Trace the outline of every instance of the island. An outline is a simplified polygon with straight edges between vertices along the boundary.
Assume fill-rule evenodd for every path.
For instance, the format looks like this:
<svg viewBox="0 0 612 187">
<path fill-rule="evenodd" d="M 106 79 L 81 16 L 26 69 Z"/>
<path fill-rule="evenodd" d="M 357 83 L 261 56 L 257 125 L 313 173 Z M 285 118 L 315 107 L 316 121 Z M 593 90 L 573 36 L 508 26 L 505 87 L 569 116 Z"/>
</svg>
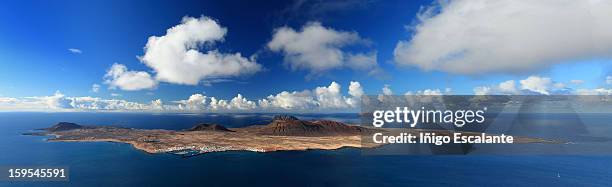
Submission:
<svg viewBox="0 0 612 187">
<path fill-rule="evenodd" d="M 370 141 L 361 141 L 365 137 L 372 137 L 373 134 L 382 132 L 395 134 L 395 131 L 407 131 L 420 132 L 429 131 L 441 133 L 451 133 L 438 130 L 408 129 L 384 129 L 350 125 L 340 122 L 329 120 L 315 120 L 311 121 L 301 120 L 291 115 L 276 115 L 268 125 L 254 125 L 238 128 L 227 128 L 218 124 L 202 123 L 185 130 L 139 129 L 108 126 L 85 126 L 67 122 L 61 122 L 49 128 L 41 129 L 37 132 L 23 133 L 27 135 L 54 136 L 47 141 L 76 142 L 115 142 L 131 144 L 135 148 L 150 153 L 171 153 L 184 156 L 192 156 L 210 152 L 233 151 L 244 151 L 263 152 L 319 149 L 324 150 L 331 150 L 345 147 L 364 148 L 372 148 L 384 145 Z M 554 141 L 532 138 L 516 138 L 517 143 L 554 143 Z M 465 133 L 467 135 L 476 133 Z"/>
</svg>

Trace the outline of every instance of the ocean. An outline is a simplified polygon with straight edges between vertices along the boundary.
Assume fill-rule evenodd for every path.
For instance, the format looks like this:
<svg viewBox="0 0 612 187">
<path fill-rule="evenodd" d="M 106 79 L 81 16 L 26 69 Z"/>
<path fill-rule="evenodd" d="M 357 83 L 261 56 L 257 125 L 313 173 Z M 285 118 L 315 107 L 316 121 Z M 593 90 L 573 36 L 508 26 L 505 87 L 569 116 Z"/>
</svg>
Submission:
<svg viewBox="0 0 612 187">
<path fill-rule="evenodd" d="M 255 124 L 265 124 L 271 120 L 271 114 L 163 114 L 141 113 L 0 113 L 0 166 L 64 166 L 69 168 L 70 181 L 38 182 L 14 182 L 0 181 L 0 186 L 450 186 L 612 186 L 612 154 L 584 154 L 580 153 L 544 155 L 365 155 L 359 149 L 353 148 L 325 151 L 320 150 L 259 153 L 241 151 L 212 153 L 186 158 L 169 154 L 150 154 L 134 149 L 129 144 L 102 142 L 45 142 L 46 137 L 21 135 L 33 129 L 48 127 L 62 121 L 66 121 L 86 125 L 112 125 L 136 128 L 159 129 L 186 129 L 200 122 L 209 122 L 222 124 L 227 127 L 239 127 Z M 586 129 L 596 135 L 605 137 L 596 140 L 588 139 L 600 147 L 612 148 L 612 125 L 608 125 L 610 117 L 596 118 L 597 122 L 585 121 Z M 358 114 L 306 114 L 297 116 L 302 119 L 329 119 L 350 122 L 359 122 Z"/>
</svg>

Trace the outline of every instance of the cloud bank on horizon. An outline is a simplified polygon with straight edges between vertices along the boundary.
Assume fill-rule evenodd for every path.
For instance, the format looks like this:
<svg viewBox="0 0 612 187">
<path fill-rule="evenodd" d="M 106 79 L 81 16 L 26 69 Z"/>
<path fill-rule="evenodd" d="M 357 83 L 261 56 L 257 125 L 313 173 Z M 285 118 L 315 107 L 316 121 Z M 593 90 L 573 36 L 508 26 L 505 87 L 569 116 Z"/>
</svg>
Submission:
<svg viewBox="0 0 612 187">
<path fill-rule="evenodd" d="M 293 91 L 285 91 L 257 100 L 250 100 L 239 93 L 234 97 L 227 100 L 201 94 L 194 94 L 183 100 L 172 101 L 164 104 L 161 99 L 152 100 L 148 103 L 140 103 L 117 99 L 105 99 L 94 97 L 68 97 L 58 91 L 52 96 L 39 96 L 18 98 L 0 97 L 0 111 L 129 111 L 152 112 L 358 112 L 361 96 L 366 95 L 360 83 L 355 81 L 351 81 L 346 92 L 342 92 L 342 86 L 336 82 L 332 82 L 327 86 L 320 86 L 311 90 Z M 572 89 L 562 82 L 557 82 L 548 77 L 530 76 L 520 81 L 510 80 L 502 82 L 497 85 L 476 87 L 472 90 L 474 95 L 612 95 L 612 88 L 578 89 Z M 429 89 L 414 91 L 407 91 L 402 95 L 453 95 L 452 88 L 443 89 Z M 381 101 L 385 95 L 395 95 L 389 85 L 385 85 L 378 94 Z"/>
<path fill-rule="evenodd" d="M 237 112 L 241 111 L 260 112 L 289 111 L 328 111 L 350 109 L 354 109 L 358 107 L 359 103 L 359 99 L 363 94 L 363 90 L 359 82 L 351 82 L 348 88 L 349 96 L 344 96 L 341 91 L 341 86 L 335 82 L 331 82 L 329 86 L 324 86 L 318 87 L 312 90 L 294 91 L 290 92 L 286 91 L 255 101 L 249 100 L 240 94 L 231 99 L 227 100 L 206 96 L 202 94 L 194 94 L 185 100 L 171 101 L 170 104 L 163 104 L 161 99 L 154 100 L 149 103 L 141 103 L 115 99 L 105 99 L 94 97 L 67 97 L 58 90 L 54 95 L 48 96 L 25 97 L 21 98 L 0 97 L 0 110 L 19 111 L 152 111 L 175 112 L 201 112 L 205 111 L 222 112 Z"/>
</svg>

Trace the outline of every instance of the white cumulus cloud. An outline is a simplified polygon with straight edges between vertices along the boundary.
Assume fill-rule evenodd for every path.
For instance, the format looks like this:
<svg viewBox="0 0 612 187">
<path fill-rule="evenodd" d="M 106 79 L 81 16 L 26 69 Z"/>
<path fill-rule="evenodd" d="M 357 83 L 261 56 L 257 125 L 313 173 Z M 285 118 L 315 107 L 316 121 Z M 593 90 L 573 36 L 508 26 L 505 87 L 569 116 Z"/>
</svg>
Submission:
<svg viewBox="0 0 612 187">
<path fill-rule="evenodd" d="M 527 90 L 535 92 L 546 95 L 550 95 L 550 89 L 553 85 L 553 83 L 551 79 L 547 77 L 531 76 L 526 79 L 520 81 L 521 87 L 521 89 Z"/>
<path fill-rule="evenodd" d="M 212 78 L 229 77 L 233 77 L 252 74 L 261 70 L 261 65 L 255 62 L 255 57 L 247 58 L 242 56 L 241 53 L 223 53 L 215 49 L 209 49 L 204 52 L 200 51 L 202 46 L 208 46 L 208 48 L 212 48 L 216 42 L 222 42 L 227 32 L 227 28 L 222 27 L 213 19 L 206 17 L 195 18 L 191 17 L 183 17 L 181 24 L 168 29 L 164 36 L 150 36 L 145 48 L 145 54 L 139 58 L 145 64 L 153 69 L 156 73 L 155 78 L 160 81 L 179 84 L 196 85 L 202 80 Z"/>
<path fill-rule="evenodd" d="M 394 57 L 397 64 L 404 65 L 416 66 L 426 70 L 436 70 L 464 74 L 481 74 L 495 72 L 523 72 L 536 70 L 556 64 L 584 59 L 612 57 L 612 1 L 590 0 L 579 1 L 527 0 L 457 0 L 446 3 L 439 3 L 425 9 L 419 15 L 420 21 L 412 28 L 414 32 L 409 41 L 402 41 L 398 42 L 394 51 Z M 538 92 L 545 92 L 539 88 Z"/>
<path fill-rule="evenodd" d="M 346 98 L 346 103 L 352 107 L 356 107 L 360 104 L 361 98 L 364 94 L 363 88 L 362 87 L 360 83 L 355 81 L 351 81 L 349 85 L 349 90 L 348 92 L 351 97 Z"/>
<path fill-rule="evenodd" d="M 257 107 L 256 102 L 248 100 L 248 99 L 244 97 L 240 94 L 238 94 L 238 95 L 230 100 L 228 108 L 230 110 L 251 110 L 256 108 Z"/>
<path fill-rule="evenodd" d="M 514 80 L 510 80 L 502 82 L 495 86 L 483 86 L 475 87 L 473 90 L 475 95 L 505 95 L 520 94 L 521 91 L 516 87 L 516 81 Z M 533 75 L 532 79 L 520 80 L 523 82 L 530 84 L 534 84 L 536 83 L 532 83 L 534 78 L 535 79 L 550 79 L 548 78 L 541 78 Z M 548 92 L 549 88 L 547 85 L 540 91 L 547 92 Z M 524 85 L 531 88 L 535 87 L 532 85 Z"/>
<path fill-rule="evenodd" d="M 499 83 L 499 84 L 497 88 L 499 91 L 500 92 L 504 94 L 514 94 L 518 93 L 518 91 L 516 87 L 515 81 L 513 80 L 510 80 Z"/>
<path fill-rule="evenodd" d="M 126 66 L 122 64 L 114 63 L 108 70 L 104 77 L 105 80 L 104 83 L 109 85 L 109 88 L 113 89 L 117 88 L 130 91 L 146 89 L 151 89 L 156 87 L 158 83 L 153 79 L 149 73 L 142 71 L 129 71 Z"/>
<path fill-rule="evenodd" d="M 360 83 L 355 81 L 351 81 L 349 87 L 349 95 L 353 96 L 354 97 L 360 97 L 365 94 L 364 93 L 363 89 Z"/>
<path fill-rule="evenodd" d="M 97 93 L 99 92 L 101 86 L 98 84 L 93 84 L 91 90 L 92 92 Z"/>
<path fill-rule="evenodd" d="M 206 109 L 205 108 L 207 96 L 205 96 L 201 94 L 194 94 L 189 97 L 189 98 L 185 100 L 175 101 L 175 103 L 178 103 L 181 109 L 190 110 L 194 111 Z"/>
<path fill-rule="evenodd" d="M 284 57 L 284 63 L 294 70 L 308 70 L 313 75 L 319 74 L 334 69 L 346 67 L 358 70 L 363 70 L 370 71 L 378 69 L 377 59 L 377 55 L 376 51 L 370 51 L 366 53 L 352 53 L 347 51 L 343 48 L 348 46 L 367 43 L 367 40 L 363 39 L 355 32 L 339 31 L 332 28 L 322 26 L 320 22 L 309 22 L 302 27 L 301 32 L 288 27 L 283 27 L 275 29 L 272 40 L 266 45 L 270 50 L 283 53 Z"/>
<path fill-rule="evenodd" d="M 518 81 L 519 85 L 515 85 L 517 81 L 513 80 L 509 80 L 501 82 L 497 85 L 491 86 L 478 86 L 473 89 L 475 95 L 530 95 L 534 94 L 539 95 L 547 95 L 570 94 L 574 94 L 577 92 L 572 92 L 572 89 L 568 87 L 563 83 L 554 81 L 548 77 L 544 77 L 533 75 Z"/>
<path fill-rule="evenodd" d="M 264 99 L 259 100 L 258 102 L 261 107 L 265 109 L 270 109 L 279 108 L 283 109 L 304 110 L 311 109 L 317 106 L 317 103 L 313 97 L 312 92 L 308 90 L 302 91 L 292 91 L 294 92 L 283 91 L 275 95 L 271 95 Z"/>
<path fill-rule="evenodd" d="M 349 109 L 357 107 L 359 104 L 360 97 L 364 94 L 361 86 L 359 82 L 351 81 L 348 90 L 349 95 L 347 96 L 343 95 L 341 85 L 335 82 L 331 82 L 329 86 L 322 86 L 318 87 L 313 90 L 294 91 L 292 92 L 284 91 L 275 95 L 271 95 L 264 99 L 260 99 L 258 103 L 261 108 L 265 110 L 281 109 L 292 110 L 305 110 L 316 111 L 340 109 Z"/>
<path fill-rule="evenodd" d="M 315 92 L 316 98 L 319 103 L 320 107 L 325 108 L 344 108 L 348 107 L 348 104 L 345 99 L 342 95 L 341 91 L 341 87 L 338 83 L 334 82 L 333 82 L 327 87 L 316 87 Z"/>
<path fill-rule="evenodd" d="M 385 95 L 393 95 L 393 91 L 391 90 L 390 85 L 387 84 L 386 83 L 382 89 L 382 94 Z"/>
</svg>

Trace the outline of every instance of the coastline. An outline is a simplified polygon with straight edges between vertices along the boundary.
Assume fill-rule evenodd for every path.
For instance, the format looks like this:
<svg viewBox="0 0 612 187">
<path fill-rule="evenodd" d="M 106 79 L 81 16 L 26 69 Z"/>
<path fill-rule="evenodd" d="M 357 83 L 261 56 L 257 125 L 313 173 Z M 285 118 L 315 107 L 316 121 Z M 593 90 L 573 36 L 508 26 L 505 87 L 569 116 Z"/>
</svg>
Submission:
<svg viewBox="0 0 612 187">
<path fill-rule="evenodd" d="M 376 128 L 348 125 L 341 122 L 326 120 L 316 120 L 310 121 L 300 120 L 293 116 L 281 115 L 275 117 L 268 125 L 254 125 L 238 128 L 227 128 L 218 124 L 202 123 L 183 130 L 139 129 L 108 126 L 83 126 L 68 122 L 62 122 L 38 132 L 23 133 L 27 135 L 54 136 L 46 141 L 55 142 L 112 142 L 129 144 L 136 149 L 152 154 L 161 153 L 170 153 L 182 155 L 195 155 L 213 152 L 234 151 L 268 152 L 283 151 L 328 150 L 334 150 L 346 147 L 361 148 L 373 148 L 395 143 L 393 142 L 378 142 L 374 139 L 379 135 L 385 134 L 390 140 L 401 139 L 406 135 L 416 134 L 420 136 L 410 136 L 414 138 L 423 138 L 423 134 L 433 134 L 437 138 L 451 135 L 470 136 L 481 135 L 476 132 L 457 132 L 446 130 L 391 128 Z M 524 137 L 516 137 L 516 143 L 561 143 L 558 141 Z"/>
</svg>

